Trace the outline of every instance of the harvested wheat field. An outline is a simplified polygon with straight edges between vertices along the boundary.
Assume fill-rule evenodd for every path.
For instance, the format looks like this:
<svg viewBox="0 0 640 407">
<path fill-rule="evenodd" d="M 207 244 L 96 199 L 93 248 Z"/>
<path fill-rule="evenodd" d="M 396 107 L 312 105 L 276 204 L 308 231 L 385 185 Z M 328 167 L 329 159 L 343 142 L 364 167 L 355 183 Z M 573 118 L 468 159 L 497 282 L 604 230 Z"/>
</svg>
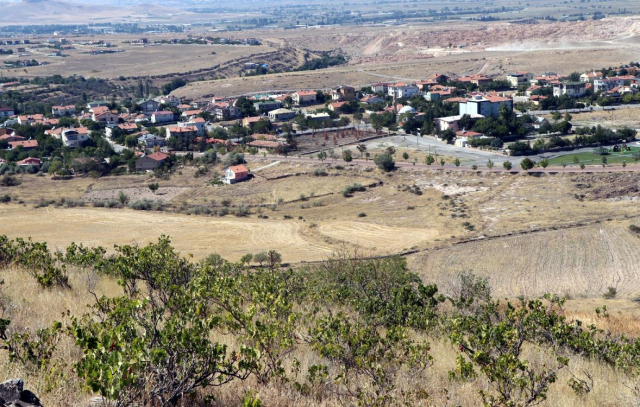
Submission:
<svg viewBox="0 0 640 407">
<path fill-rule="evenodd" d="M 327 259 L 333 252 L 344 249 L 346 245 L 355 244 L 365 250 L 378 249 L 378 253 L 389 253 L 415 242 L 424 241 L 436 235 L 435 231 L 406 229 L 356 222 L 327 222 L 320 229 L 321 233 L 311 232 L 303 221 L 297 220 L 270 219 L 266 220 L 228 217 L 222 218 L 200 217 L 175 214 L 114 209 L 110 210 L 91 208 L 49 208 L 34 209 L 10 205 L 0 207 L 0 234 L 5 234 L 12 238 L 19 237 L 30 237 L 36 241 L 45 241 L 53 247 L 62 248 L 73 242 L 82 243 L 89 246 L 100 245 L 110 248 L 115 244 L 128 244 L 137 243 L 143 245 L 154 241 L 162 234 L 170 236 L 176 248 L 184 254 L 191 253 L 197 260 L 213 253 L 218 253 L 230 260 L 237 260 L 245 254 L 274 249 L 281 253 L 285 262 L 315 261 Z M 330 239 L 322 239 L 325 232 Z"/>
<path fill-rule="evenodd" d="M 624 223 L 612 222 L 586 227 L 553 231 L 467 243 L 415 256 L 411 260 L 413 267 L 427 281 L 433 281 L 445 287 L 451 276 L 463 271 L 469 271 L 488 278 L 495 295 L 512 298 L 516 296 L 537 297 L 546 293 L 567 294 L 578 296 L 598 297 L 605 293 L 608 287 L 615 287 L 620 296 L 630 298 L 640 295 L 640 238 Z"/>
<path fill-rule="evenodd" d="M 415 244 L 419 244 L 425 241 L 434 239 L 439 235 L 438 231 L 433 229 L 407 228 L 394 227 L 356 222 L 338 222 L 321 226 L 319 229 L 321 233 L 332 238 L 348 242 L 363 247 L 378 249 L 383 252 L 390 251 L 400 251 L 406 249 Z"/>
</svg>

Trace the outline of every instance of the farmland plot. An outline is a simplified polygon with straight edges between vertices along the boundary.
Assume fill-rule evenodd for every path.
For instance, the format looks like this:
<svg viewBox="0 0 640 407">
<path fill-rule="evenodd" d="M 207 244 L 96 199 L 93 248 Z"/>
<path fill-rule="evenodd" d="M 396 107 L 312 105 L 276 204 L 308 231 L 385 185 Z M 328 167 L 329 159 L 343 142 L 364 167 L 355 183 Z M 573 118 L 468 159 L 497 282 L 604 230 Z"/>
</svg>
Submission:
<svg viewBox="0 0 640 407">
<path fill-rule="evenodd" d="M 640 294 L 640 239 L 628 229 L 628 224 L 610 223 L 565 230 L 554 231 L 468 243 L 416 256 L 410 260 L 414 267 L 426 281 L 433 281 L 445 288 L 452 276 L 465 270 L 488 278 L 496 296 L 514 297 L 520 295 L 536 297 L 545 293 L 570 294 L 574 296 L 600 296 L 610 287 L 615 287 L 621 297 L 634 297 Z"/>
</svg>

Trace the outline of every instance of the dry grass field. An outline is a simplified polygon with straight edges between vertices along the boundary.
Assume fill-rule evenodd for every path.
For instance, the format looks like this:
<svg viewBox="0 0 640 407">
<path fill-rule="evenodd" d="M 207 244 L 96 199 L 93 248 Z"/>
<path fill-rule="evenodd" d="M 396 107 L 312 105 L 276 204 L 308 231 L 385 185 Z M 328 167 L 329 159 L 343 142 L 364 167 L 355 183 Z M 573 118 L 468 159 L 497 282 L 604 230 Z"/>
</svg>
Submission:
<svg viewBox="0 0 640 407">
<path fill-rule="evenodd" d="M 640 297 L 640 251 L 637 247 L 640 242 L 640 237 L 628 230 L 629 222 L 612 222 L 598 225 L 565 230 L 542 232 L 535 234 L 474 242 L 417 255 L 413 260 L 416 268 L 426 281 L 436 281 L 442 285 L 457 273 L 468 270 L 489 279 L 496 295 L 502 297 L 512 297 L 521 295 L 531 298 L 551 292 L 575 296 L 598 297 L 605 293 L 608 287 L 615 287 L 620 295 L 626 298 Z"/>
<path fill-rule="evenodd" d="M 16 69 L 4 70 L 4 75 L 9 76 L 30 77 L 60 74 L 75 74 L 87 77 L 98 77 L 108 79 L 117 78 L 121 76 L 151 76 L 205 69 L 237 59 L 272 52 L 276 49 L 267 45 L 254 46 L 194 45 L 167 44 L 151 46 L 133 46 L 119 42 L 130 37 L 119 37 L 114 43 L 125 52 L 93 55 L 84 53 L 98 48 L 87 46 L 76 45 L 74 50 L 65 50 L 64 54 L 69 57 L 46 57 L 50 51 L 46 49 L 33 49 L 30 53 L 31 58 L 48 62 L 48 65 L 28 68 L 26 73 L 24 69 Z M 3 56 L 1 60 L 15 60 L 15 56 Z M 113 40 L 107 36 L 105 40 Z"/>
<path fill-rule="evenodd" d="M 612 128 L 630 127 L 631 128 L 640 128 L 640 110 L 633 108 L 629 109 L 623 109 L 572 114 L 572 124 L 576 127 L 590 127 L 600 125 Z"/>
<path fill-rule="evenodd" d="M 60 248 L 73 241 L 106 246 L 136 242 L 144 244 L 163 234 L 171 236 L 177 248 L 200 259 L 215 252 L 232 261 L 247 253 L 275 249 L 281 252 L 286 262 L 322 260 L 339 250 L 362 250 L 377 253 L 395 253 L 413 249 L 427 250 L 411 257 L 412 268 L 429 280 L 445 281 L 452 274 L 468 269 L 489 277 L 497 294 L 511 297 L 518 295 L 536 296 L 550 290 L 575 296 L 599 296 L 611 285 L 627 298 L 639 295 L 637 236 L 627 229 L 640 215 L 638 208 L 628 200 L 632 197 L 626 183 L 634 179 L 592 174 L 525 175 L 454 173 L 405 169 L 387 175 L 359 167 L 338 168 L 318 163 L 281 163 L 264 168 L 250 181 L 231 186 L 212 186 L 207 183 L 212 175 L 194 179 L 193 168 L 184 168 L 167 180 L 162 180 L 156 196 L 146 186 L 153 180 L 147 176 L 108 177 L 99 179 L 79 178 L 67 181 L 52 181 L 45 177 L 22 175 L 20 187 L 0 188 L 0 194 L 10 193 L 18 204 L 0 205 L 0 233 L 46 241 Z M 165 213 L 85 207 L 67 208 L 34 208 L 40 201 L 63 197 L 88 200 L 117 198 L 121 190 L 134 199 L 144 198 L 161 199 L 168 205 Z M 249 217 L 188 215 L 182 209 L 194 206 L 220 208 L 223 202 L 233 208 L 249 206 Z M 356 183 L 366 185 L 379 182 L 383 184 L 345 198 L 341 192 L 348 185 Z M 523 232 L 529 234 L 456 245 L 450 244 L 464 240 Z M 314 176 L 313 171 L 323 167 L 328 176 Z M 264 163 L 250 161 L 249 166 L 256 169 Z M 563 230 L 539 231 L 555 227 Z M 608 187 L 606 195 L 598 193 Z M 577 223 L 588 226 L 574 228 Z"/>
</svg>

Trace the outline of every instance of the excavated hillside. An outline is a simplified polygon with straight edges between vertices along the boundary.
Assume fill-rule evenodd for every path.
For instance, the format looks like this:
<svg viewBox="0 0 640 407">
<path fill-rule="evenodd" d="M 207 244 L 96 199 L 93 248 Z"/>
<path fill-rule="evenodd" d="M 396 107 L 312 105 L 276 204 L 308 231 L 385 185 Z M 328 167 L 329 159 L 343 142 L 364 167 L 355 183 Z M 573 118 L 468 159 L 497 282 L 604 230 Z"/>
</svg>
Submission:
<svg viewBox="0 0 640 407">
<path fill-rule="evenodd" d="M 490 50 L 506 50 L 511 51 L 543 49 L 548 46 L 567 49 L 583 46 L 597 47 L 622 45 L 629 46 L 633 44 L 633 37 L 640 34 L 640 17 L 625 17 L 623 18 L 609 18 L 595 21 L 589 20 L 578 22 L 542 22 L 538 24 L 484 23 L 453 23 L 447 26 L 386 28 L 378 29 L 360 29 L 349 32 L 332 29 L 316 29 L 306 34 L 285 39 L 291 46 L 318 51 L 329 51 L 338 48 L 350 56 L 352 64 L 393 62 L 436 57 L 460 53 Z"/>
</svg>

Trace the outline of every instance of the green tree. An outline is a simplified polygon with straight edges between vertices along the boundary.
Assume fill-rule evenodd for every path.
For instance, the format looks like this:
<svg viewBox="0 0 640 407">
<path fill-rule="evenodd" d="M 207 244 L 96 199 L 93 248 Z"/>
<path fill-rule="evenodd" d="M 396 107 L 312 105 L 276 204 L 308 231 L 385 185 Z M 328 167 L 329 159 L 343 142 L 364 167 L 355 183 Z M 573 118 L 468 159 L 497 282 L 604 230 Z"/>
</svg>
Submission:
<svg viewBox="0 0 640 407">
<path fill-rule="evenodd" d="M 441 133 L 440 138 L 449 144 L 450 144 L 454 141 L 456 137 L 456 133 L 452 130 L 451 129 L 447 129 Z"/>
<path fill-rule="evenodd" d="M 547 168 L 547 167 L 549 164 L 549 160 L 545 158 L 539 161 L 539 165 L 543 168 Z"/>
<path fill-rule="evenodd" d="M 508 171 L 511 171 L 512 167 L 512 163 L 509 161 L 504 161 L 503 164 L 504 169 Z"/>
<path fill-rule="evenodd" d="M 461 162 L 459 158 L 457 156 L 454 161 L 454 165 L 457 167 L 459 167 L 461 164 Z"/>
<path fill-rule="evenodd" d="M 342 157 L 345 162 L 351 162 L 353 159 L 352 155 L 351 150 L 347 149 L 343 151 Z"/>
<path fill-rule="evenodd" d="M 130 136 L 126 136 L 125 141 L 125 146 L 131 148 L 137 147 L 138 145 L 138 141 L 137 137 L 133 135 L 128 135 Z"/>
<path fill-rule="evenodd" d="M 487 168 L 489 168 L 491 172 L 493 170 L 491 169 L 495 166 L 494 165 L 493 161 L 489 159 L 486 165 L 487 165 Z"/>
<path fill-rule="evenodd" d="M 534 167 L 535 166 L 535 162 L 529 158 L 527 157 L 522 160 L 520 164 L 523 170 L 527 171 Z"/>
<path fill-rule="evenodd" d="M 327 153 L 323 150 L 317 153 L 317 158 L 323 162 L 327 157 Z"/>
<path fill-rule="evenodd" d="M 405 161 L 409 158 L 409 154 L 405 151 L 404 153 L 403 151 L 402 157 Z"/>
<path fill-rule="evenodd" d="M 395 161 L 394 161 L 392 156 L 388 153 L 383 153 L 379 155 L 378 155 L 374 158 L 374 162 L 378 167 L 380 169 L 386 172 L 389 172 L 395 169 Z"/>
<path fill-rule="evenodd" d="M 435 161 L 435 158 L 431 155 L 430 154 L 425 157 L 425 162 L 428 166 L 432 165 Z"/>
<path fill-rule="evenodd" d="M 159 188 L 159 184 L 157 183 L 150 183 L 149 185 L 148 183 L 148 187 L 155 195 L 156 193 L 156 192 Z"/>
</svg>

